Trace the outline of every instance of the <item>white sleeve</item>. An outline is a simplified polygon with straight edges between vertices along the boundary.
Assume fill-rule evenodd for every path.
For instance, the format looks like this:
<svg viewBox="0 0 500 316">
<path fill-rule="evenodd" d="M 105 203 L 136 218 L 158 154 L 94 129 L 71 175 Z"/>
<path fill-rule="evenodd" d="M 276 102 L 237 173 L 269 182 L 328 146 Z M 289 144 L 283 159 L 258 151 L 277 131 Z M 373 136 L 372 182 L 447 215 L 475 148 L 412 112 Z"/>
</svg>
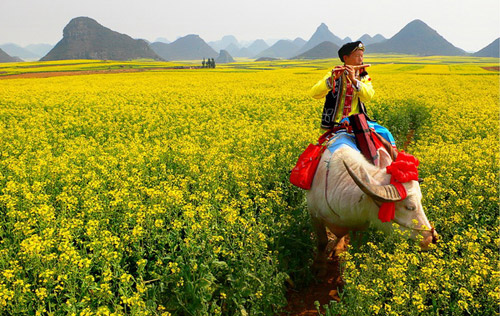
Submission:
<svg viewBox="0 0 500 316">
<path fill-rule="evenodd" d="M 354 85 L 357 91 L 359 91 L 361 88 L 361 81 L 357 79 L 356 80 L 355 85 Z"/>
</svg>

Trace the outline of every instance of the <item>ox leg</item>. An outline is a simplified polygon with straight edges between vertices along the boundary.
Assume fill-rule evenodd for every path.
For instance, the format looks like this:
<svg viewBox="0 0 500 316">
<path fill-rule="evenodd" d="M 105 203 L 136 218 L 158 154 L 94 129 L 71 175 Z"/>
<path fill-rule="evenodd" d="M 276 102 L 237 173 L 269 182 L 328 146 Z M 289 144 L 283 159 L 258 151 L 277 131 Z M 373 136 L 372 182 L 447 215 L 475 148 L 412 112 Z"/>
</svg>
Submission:
<svg viewBox="0 0 500 316">
<path fill-rule="evenodd" d="M 328 243 L 328 238 L 325 225 L 321 220 L 313 216 L 311 216 L 312 225 L 316 235 L 317 239 L 317 252 L 313 264 L 313 269 L 315 270 L 318 277 L 322 277 L 326 275 L 327 269 L 327 257 L 326 250 Z"/>
<path fill-rule="evenodd" d="M 347 246 L 349 243 L 347 236 L 343 236 L 343 237 L 337 239 L 333 249 L 334 251 L 334 256 L 337 257 L 342 253 L 346 251 L 347 250 Z"/>
<path fill-rule="evenodd" d="M 333 234 L 336 238 L 334 242 L 331 246 L 334 252 L 334 256 L 336 257 L 341 253 L 345 251 L 349 242 L 349 237 L 348 239 L 350 229 L 348 228 L 337 226 L 333 224 L 328 224 L 328 228 Z"/>
</svg>

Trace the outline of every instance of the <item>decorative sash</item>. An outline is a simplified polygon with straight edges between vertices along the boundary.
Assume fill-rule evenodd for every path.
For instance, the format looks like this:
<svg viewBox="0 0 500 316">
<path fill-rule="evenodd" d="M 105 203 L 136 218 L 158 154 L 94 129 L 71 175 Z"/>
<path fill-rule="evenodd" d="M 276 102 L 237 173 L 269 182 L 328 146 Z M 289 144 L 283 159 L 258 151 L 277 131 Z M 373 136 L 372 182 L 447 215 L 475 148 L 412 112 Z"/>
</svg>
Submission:
<svg viewBox="0 0 500 316">
<path fill-rule="evenodd" d="M 343 108 L 342 119 L 347 117 L 350 115 L 352 108 L 352 103 L 353 93 L 354 91 L 352 83 L 346 80 L 344 74 L 343 77 L 343 81 L 345 80 L 345 87 L 344 92 L 345 90 L 345 95 L 343 96 L 344 100 L 344 104 Z"/>
<path fill-rule="evenodd" d="M 332 82 L 333 89 L 328 93 L 326 97 L 322 115 L 321 127 L 325 129 L 330 129 L 342 119 L 348 116 L 352 110 L 352 101 L 354 93 L 354 86 L 347 80 L 345 72 L 338 79 Z M 362 102 L 358 99 L 359 110 L 366 115 L 366 111 Z M 342 111 L 340 116 L 338 111 Z"/>
</svg>

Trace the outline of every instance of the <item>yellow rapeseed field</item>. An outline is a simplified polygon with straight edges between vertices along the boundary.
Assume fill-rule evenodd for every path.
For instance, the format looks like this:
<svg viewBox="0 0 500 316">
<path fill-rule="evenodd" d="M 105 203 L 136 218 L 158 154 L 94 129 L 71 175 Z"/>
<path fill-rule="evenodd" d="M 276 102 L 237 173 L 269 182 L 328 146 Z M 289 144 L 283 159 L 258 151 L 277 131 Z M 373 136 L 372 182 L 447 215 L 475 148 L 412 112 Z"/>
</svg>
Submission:
<svg viewBox="0 0 500 316">
<path fill-rule="evenodd" d="M 319 121 L 323 102 L 309 98 L 308 90 L 336 61 L 328 60 L 311 62 L 239 63 L 213 69 L 176 69 L 129 73 L 0 80 L 0 314 L 15 315 L 275 315 L 285 304 L 285 280 L 290 277 L 299 287 L 312 279 L 310 268 L 314 247 L 303 191 L 288 183 L 289 172 L 302 150 L 320 134 Z M 370 230 L 362 245 L 354 245 L 345 254 L 344 278 L 346 283 L 340 303 L 330 303 L 326 313 L 370 315 L 480 315 L 497 313 L 500 296 L 498 258 L 499 73 L 482 69 L 495 61 L 469 58 L 452 63 L 449 59 L 435 60 L 405 57 L 398 63 L 386 64 L 386 57 L 373 57 L 369 70 L 377 94 L 367 110 L 394 132 L 398 145 L 419 158 L 425 211 L 442 239 L 430 252 L 422 252 L 402 234 L 386 236 Z M 82 62 L 55 66 L 55 71 L 73 69 L 106 69 L 104 65 Z M 19 73 L 18 64 L 10 64 L 4 73 Z"/>
</svg>

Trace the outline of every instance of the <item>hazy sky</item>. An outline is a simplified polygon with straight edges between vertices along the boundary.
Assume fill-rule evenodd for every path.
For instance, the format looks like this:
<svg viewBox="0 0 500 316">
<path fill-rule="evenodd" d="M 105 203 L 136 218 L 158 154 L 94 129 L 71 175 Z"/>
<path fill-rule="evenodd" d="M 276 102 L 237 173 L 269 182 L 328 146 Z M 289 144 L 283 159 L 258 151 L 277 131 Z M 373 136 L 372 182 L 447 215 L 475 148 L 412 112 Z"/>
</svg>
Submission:
<svg viewBox="0 0 500 316">
<path fill-rule="evenodd" d="M 115 31 L 127 34 L 135 38 L 142 38 L 152 41 L 159 37 L 164 37 L 171 41 L 188 34 L 199 34 L 206 42 L 217 40 L 226 35 L 234 35 L 239 40 L 293 38 L 300 37 L 307 41 L 321 23 L 325 23 L 334 34 L 342 38 L 348 36 L 355 40 L 367 32 L 372 36 L 379 33 L 387 38 L 391 37 L 412 20 L 419 19 L 423 21 L 454 45 L 467 51 L 476 51 L 487 45 L 500 36 L 500 0 L 358 0 L 354 1 L 324 0 L 305 1 L 301 0 L 253 0 L 249 1 L 229 0 L 73 0 L 0 0 L 0 43 L 15 43 L 23 46 L 35 43 L 44 43 L 55 44 L 61 39 L 64 26 L 74 17 L 83 16 L 91 17 L 101 24 Z"/>
</svg>

